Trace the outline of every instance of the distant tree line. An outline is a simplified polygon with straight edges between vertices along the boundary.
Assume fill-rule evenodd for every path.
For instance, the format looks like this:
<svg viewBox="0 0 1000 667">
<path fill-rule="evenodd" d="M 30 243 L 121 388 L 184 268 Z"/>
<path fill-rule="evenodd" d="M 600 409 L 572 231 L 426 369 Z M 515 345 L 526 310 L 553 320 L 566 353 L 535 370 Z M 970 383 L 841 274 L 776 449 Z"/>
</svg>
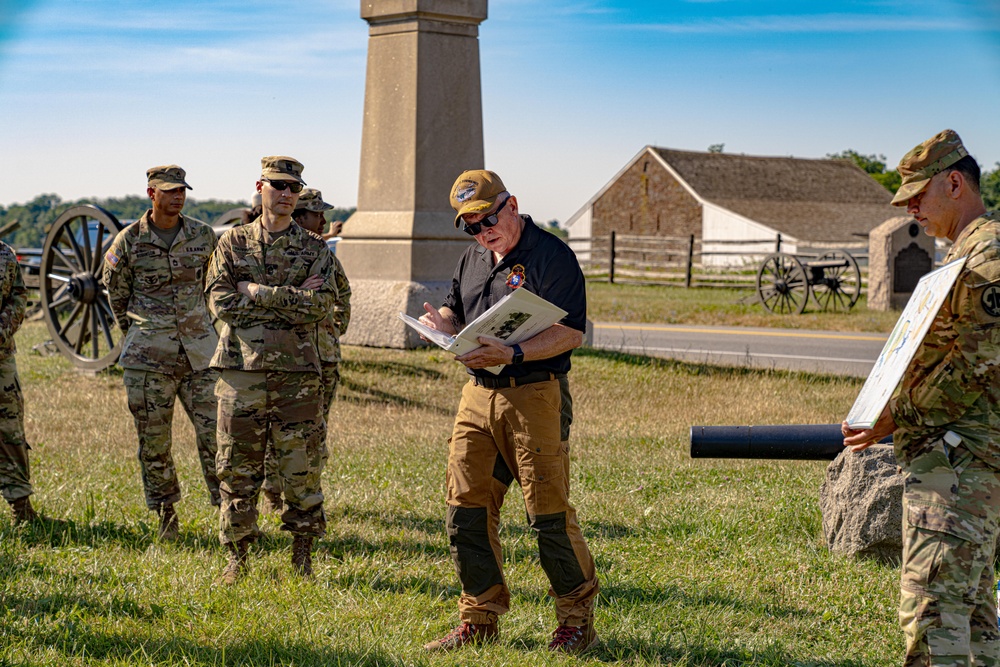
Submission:
<svg viewBox="0 0 1000 667">
<path fill-rule="evenodd" d="M 886 159 L 885 155 L 864 155 L 849 149 L 839 153 L 827 154 L 826 158 L 837 159 L 845 159 L 853 162 L 889 191 L 895 193 L 901 185 L 901 177 L 895 169 L 887 170 Z M 1000 206 L 1000 161 L 992 170 L 988 170 L 985 165 L 981 165 L 983 171 L 980 186 L 984 202 L 988 210 L 997 210 Z"/>
<path fill-rule="evenodd" d="M 63 212 L 72 207 L 85 204 L 97 205 L 111 213 L 121 222 L 137 220 L 150 207 L 148 198 L 140 196 L 131 196 L 120 198 L 93 198 L 65 202 L 56 194 L 43 194 L 24 204 L 15 204 L 8 207 L 0 206 L 0 229 L 14 221 L 20 222 L 18 230 L 4 236 L 2 240 L 14 248 L 41 247 L 48 230 Z M 188 198 L 183 214 L 211 224 L 224 213 L 234 208 L 249 208 L 249 203 L 245 201 L 199 200 Z M 336 208 L 326 213 L 328 221 L 345 220 L 354 212 L 353 208 Z"/>
</svg>

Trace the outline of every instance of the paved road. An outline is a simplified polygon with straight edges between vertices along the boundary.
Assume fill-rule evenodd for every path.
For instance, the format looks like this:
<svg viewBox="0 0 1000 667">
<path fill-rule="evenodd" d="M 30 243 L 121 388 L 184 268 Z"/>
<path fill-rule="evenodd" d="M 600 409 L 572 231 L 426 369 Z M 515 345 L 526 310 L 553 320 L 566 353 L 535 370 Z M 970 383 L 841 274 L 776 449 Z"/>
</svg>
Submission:
<svg viewBox="0 0 1000 667">
<path fill-rule="evenodd" d="M 886 341 L 887 334 L 849 333 L 803 330 L 723 327 L 691 325 L 623 324 L 594 322 L 593 346 L 597 348 L 702 363 L 796 370 L 867 377 Z"/>
</svg>

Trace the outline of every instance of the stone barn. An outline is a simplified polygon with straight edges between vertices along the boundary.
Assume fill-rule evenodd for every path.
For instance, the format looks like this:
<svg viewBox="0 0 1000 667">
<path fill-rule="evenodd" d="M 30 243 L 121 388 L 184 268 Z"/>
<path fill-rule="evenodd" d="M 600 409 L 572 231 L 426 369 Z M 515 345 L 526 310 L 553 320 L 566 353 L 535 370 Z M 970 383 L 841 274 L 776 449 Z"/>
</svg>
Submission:
<svg viewBox="0 0 1000 667">
<path fill-rule="evenodd" d="M 646 146 L 565 223 L 571 240 L 607 236 L 613 230 L 618 234 L 649 235 L 686 238 L 693 235 L 702 242 L 703 264 L 719 266 L 746 262 L 740 253 L 750 255 L 770 252 L 777 235 L 781 234 L 783 251 L 793 253 L 851 245 L 865 245 L 868 232 L 901 211 L 889 204 L 892 195 L 852 162 L 845 160 L 753 156 L 723 153 L 696 152 Z M 572 242 L 572 247 L 580 254 L 590 251 L 587 242 Z M 737 253 L 712 256 L 712 252 Z M 761 240 L 743 245 L 735 242 Z"/>
</svg>

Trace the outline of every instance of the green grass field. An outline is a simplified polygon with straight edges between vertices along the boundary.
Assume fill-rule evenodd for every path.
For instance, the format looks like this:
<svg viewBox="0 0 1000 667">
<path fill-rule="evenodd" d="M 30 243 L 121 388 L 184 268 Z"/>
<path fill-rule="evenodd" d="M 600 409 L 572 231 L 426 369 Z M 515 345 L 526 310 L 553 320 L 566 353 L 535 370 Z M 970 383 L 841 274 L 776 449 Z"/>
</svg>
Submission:
<svg viewBox="0 0 1000 667">
<path fill-rule="evenodd" d="M 817 499 L 823 463 L 691 460 L 687 453 L 688 428 L 694 424 L 830 423 L 842 419 L 862 382 L 847 378 L 701 366 L 584 350 L 576 353 L 571 377 L 577 408 L 572 441 L 572 495 L 597 563 L 603 589 L 596 611 L 601 647 L 581 659 L 550 655 L 545 649 L 555 619 L 517 488 L 508 495 L 502 526 L 506 571 L 513 595 L 512 611 L 502 619 L 499 644 L 431 657 L 420 646 L 456 623 L 457 580 L 450 561 L 444 527 L 444 472 L 451 422 L 465 374 L 447 353 L 346 348 L 342 390 L 333 408 L 329 463 L 323 478 L 330 529 L 315 551 L 315 577 L 303 581 L 290 571 L 290 539 L 269 516 L 247 580 L 228 590 L 213 585 L 226 559 L 216 537 L 217 520 L 198 472 L 192 427 L 180 411 L 175 424 L 175 449 L 184 491 L 180 542 L 160 545 L 153 538 L 156 521 L 142 500 L 134 434 L 119 372 L 90 377 L 75 374 L 62 358 L 32 356 L 30 346 L 45 337 L 43 324 L 30 322 L 17 337 L 38 509 L 69 522 L 63 526 L 13 528 L 7 512 L 0 520 L 0 665 L 217 666 L 660 664 L 848 667 L 898 664 L 903 642 L 894 618 L 899 574 L 892 567 L 831 555 L 824 545 Z"/>
<path fill-rule="evenodd" d="M 869 311 L 864 294 L 848 313 L 821 312 L 812 300 L 802 315 L 778 315 L 770 313 L 758 301 L 756 291 L 748 289 L 698 288 L 686 289 L 682 287 L 588 282 L 588 316 L 592 321 L 761 327 L 794 328 L 852 332 L 890 332 L 899 316 L 899 311 Z"/>
</svg>

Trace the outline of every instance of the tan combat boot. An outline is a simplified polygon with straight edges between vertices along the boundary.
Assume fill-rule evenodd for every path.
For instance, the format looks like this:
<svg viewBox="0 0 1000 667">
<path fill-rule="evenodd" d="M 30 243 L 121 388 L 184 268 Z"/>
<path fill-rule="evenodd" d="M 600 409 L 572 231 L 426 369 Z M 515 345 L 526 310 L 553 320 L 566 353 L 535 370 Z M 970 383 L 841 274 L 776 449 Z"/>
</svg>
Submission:
<svg viewBox="0 0 1000 667">
<path fill-rule="evenodd" d="M 236 584 L 245 573 L 247 568 L 248 552 L 251 539 L 245 538 L 238 542 L 226 544 L 229 551 L 229 556 L 228 561 L 218 581 L 221 585 L 230 586 Z"/>
<path fill-rule="evenodd" d="M 498 623 L 475 624 L 467 622 L 462 622 L 442 637 L 424 645 L 424 649 L 431 652 L 455 650 L 467 645 L 475 645 L 496 641 L 498 637 Z"/>
<path fill-rule="evenodd" d="M 15 500 L 10 503 L 12 510 L 15 525 L 19 525 L 24 523 L 38 521 L 40 518 L 31 505 L 30 497 L 26 496 Z"/>
<path fill-rule="evenodd" d="M 553 633 L 553 638 L 548 647 L 550 651 L 579 655 L 595 647 L 599 642 L 594 626 L 594 620 L 591 615 L 581 626 L 559 625 Z"/>
<path fill-rule="evenodd" d="M 292 551 L 292 561 L 293 569 L 299 574 L 303 576 L 311 576 L 312 572 L 311 551 L 314 538 L 310 535 L 295 535 L 293 540 Z"/>
<path fill-rule="evenodd" d="M 179 521 L 175 510 L 173 504 L 165 504 L 160 506 L 159 513 L 160 519 L 158 531 L 158 539 L 162 541 L 174 541 L 178 539 L 179 525 Z"/>
</svg>

